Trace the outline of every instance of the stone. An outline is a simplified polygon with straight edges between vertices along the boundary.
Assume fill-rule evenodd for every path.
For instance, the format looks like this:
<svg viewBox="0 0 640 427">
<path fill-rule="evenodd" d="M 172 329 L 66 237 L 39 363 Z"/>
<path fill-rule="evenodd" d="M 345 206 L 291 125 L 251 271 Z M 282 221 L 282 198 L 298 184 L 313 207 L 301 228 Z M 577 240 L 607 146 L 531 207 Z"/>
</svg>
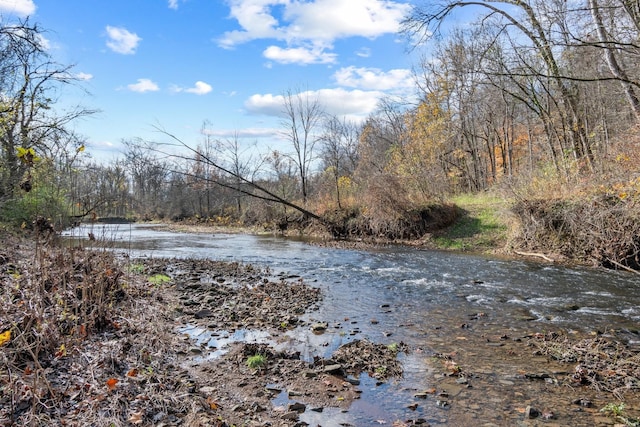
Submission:
<svg viewBox="0 0 640 427">
<path fill-rule="evenodd" d="M 295 402 L 288 405 L 288 411 L 292 411 L 300 413 L 304 412 L 306 409 L 306 405 L 302 403 L 298 402 Z"/>
<path fill-rule="evenodd" d="M 207 309 L 202 309 L 195 313 L 194 316 L 197 319 L 202 319 L 213 316 L 213 312 L 211 310 Z"/>
<path fill-rule="evenodd" d="M 333 364 L 331 365 L 327 365 L 323 367 L 322 372 L 327 373 L 336 373 L 342 370 L 342 366 L 339 364 Z"/>
<path fill-rule="evenodd" d="M 299 416 L 299 415 L 297 412 L 293 411 L 291 412 L 287 412 L 282 415 L 281 418 L 285 420 L 298 420 Z"/>
<path fill-rule="evenodd" d="M 540 414 L 540 412 L 536 409 L 529 405 L 529 406 L 526 407 L 525 412 L 525 418 L 528 419 L 533 419 L 539 416 Z"/>
</svg>

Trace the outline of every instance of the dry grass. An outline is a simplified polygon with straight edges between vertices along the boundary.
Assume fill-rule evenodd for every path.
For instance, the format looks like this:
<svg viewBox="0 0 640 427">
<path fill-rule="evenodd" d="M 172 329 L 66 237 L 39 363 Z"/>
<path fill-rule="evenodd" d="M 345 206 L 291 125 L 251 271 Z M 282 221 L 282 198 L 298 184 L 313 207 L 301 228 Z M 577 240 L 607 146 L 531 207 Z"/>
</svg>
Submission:
<svg viewBox="0 0 640 427">
<path fill-rule="evenodd" d="M 197 397 L 183 399 L 193 385 L 187 373 L 176 366 L 176 351 L 184 345 L 172 330 L 162 330 L 162 325 L 168 324 L 165 296 L 144 280 L 144 276 L 131 273 L 109 253 L 30 244 L 3 236 L 7 245 L 0 257 L 0 333 L 10 331 L 10 340 L 4 343 L 0 357 L 4 368 L 0 373 L 0 425 L 36 426 L 49 425 L 84 426 L 120 426 L 136 424 L 194 420 L 207 403 Z"/>
<path fill-rule="evenodd" d="M 548 356 L 562 362 L 575 364 L 574 372 L 566 379 L 570 385 L 587 385 L 599 391 L 606 391 L 612 393 L 621 400 L 626 392 L 634 394 L 640 391 L 640 353 L 632 350 L 620 342 L 606 339 L 600 336 L 592 338 L 577 340 L 573 340 L 567 336 L 554 333 L 544 334 L 539 334 L 533 337 L 530 344 L 537 348 L 536 353 Z"/>
</svg>

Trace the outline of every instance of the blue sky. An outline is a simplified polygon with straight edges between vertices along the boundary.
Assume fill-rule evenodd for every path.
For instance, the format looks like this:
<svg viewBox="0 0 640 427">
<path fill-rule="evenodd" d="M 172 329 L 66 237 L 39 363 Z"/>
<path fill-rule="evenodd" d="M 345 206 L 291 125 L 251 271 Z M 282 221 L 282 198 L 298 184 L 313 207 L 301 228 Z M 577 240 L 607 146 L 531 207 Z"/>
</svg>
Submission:
<svg viewBox="0 0 640 427">
<path fill-rule="evenodd" d="M 27 17 L 44 29 L 50 54 L 61 64 L 75 64 L 74 72 L 83 79 L 82 90 L 68 90 L 62 97 L 62 105 L 80 104 L 100 112 L 75 124 L 76 130 L 87 138 L 88 151 L 96 158 L 115 157 L 122 139 L 163 140 L 154 127 L 162 127 L 193 146 L 202 141 L 201 130 L 205 120 L 209 122 L 208 132 L 221 139 L 239 135 L 246 144 L 256 143 L 262 149 L 279 148 L 281 97 L 285 91 L 309 90 L 319 98 L 327 112 L 349 118 L 362 119 L 374 110 L 378 99 L 386 94 L 410 97 L 415 91 L 411 72 L 412 62 L 404 39 L 397 34 L 400 21 L 410 8 L 410 1 L 396 0 L 0 0 L 0 14 L 4 21 Z"/>
</svg>

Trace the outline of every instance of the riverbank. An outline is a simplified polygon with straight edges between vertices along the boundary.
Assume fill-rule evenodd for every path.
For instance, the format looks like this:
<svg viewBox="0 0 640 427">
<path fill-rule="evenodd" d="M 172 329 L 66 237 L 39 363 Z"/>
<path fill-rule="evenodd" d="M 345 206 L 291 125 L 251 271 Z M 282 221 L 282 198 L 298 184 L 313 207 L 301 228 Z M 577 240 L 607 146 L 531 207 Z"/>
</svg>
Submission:
<svg viewBox="0 0 640 427">
<path fill-rule="evenodd" d="M 1 374 L 0 421 L 1 425 L 185 425 L 189 426 L 264 425 L 295 426 L 311 420 L 326 427 L 332 419 L 343 419 L 346 425 L 526 425 L 612 426 L 626 418 L 630 426 L 639 415 L 638 352 L 621 344 L 614 330 L 585 336 L 564 332 L 539 331 L 528 319 L 500 319 L 492 313 L 459 313 L 426 333 L 429 348 L 410 348 L 358 339 L 339 347 L 329 359 L 314 359 L 299 353 L 287 332 L 302 331 L 313 334 L 348 333 L 353 326 L 346 318 L 343 325 L 326 323 L 322 318 L 310 321 L 325 295 L 302 278 L 237 263 L 190 260 L 114 258 L 109 252 L 58 248 L 7 237 L 0 267 L 2 272 L 1 315 L 3 360 L 8 369 Z M 405 391 L 400 416 L 350 420 L 349 411 L 371 388 L 380 389 L 400 381 L 407 357 L 425 367 L 431 387 Z"/>
</svg>

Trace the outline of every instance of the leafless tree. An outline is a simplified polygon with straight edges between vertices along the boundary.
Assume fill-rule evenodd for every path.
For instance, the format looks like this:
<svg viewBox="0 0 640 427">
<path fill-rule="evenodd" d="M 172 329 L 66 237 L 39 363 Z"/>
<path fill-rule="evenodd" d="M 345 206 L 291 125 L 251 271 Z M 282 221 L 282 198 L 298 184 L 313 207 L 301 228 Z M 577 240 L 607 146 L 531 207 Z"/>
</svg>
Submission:
<svg viewBox="0 0 640 427">
<path fill-rule="evenodd" d="M 291 157 L 295 163 L 300 181 L 300 190 L 302 195 L 303 205 L 306 205 L 309 194 L 309 181 L 312 164 L 316 159 L 315 147 L 318 140 L 317 129 L 323 114 L 319 100 L 309 91 L 299 91 L 287 90 L 283 95 L 283 115 L 282 124 L 284 137 L 291 143 L 294 151 Z"/>
</svg>

